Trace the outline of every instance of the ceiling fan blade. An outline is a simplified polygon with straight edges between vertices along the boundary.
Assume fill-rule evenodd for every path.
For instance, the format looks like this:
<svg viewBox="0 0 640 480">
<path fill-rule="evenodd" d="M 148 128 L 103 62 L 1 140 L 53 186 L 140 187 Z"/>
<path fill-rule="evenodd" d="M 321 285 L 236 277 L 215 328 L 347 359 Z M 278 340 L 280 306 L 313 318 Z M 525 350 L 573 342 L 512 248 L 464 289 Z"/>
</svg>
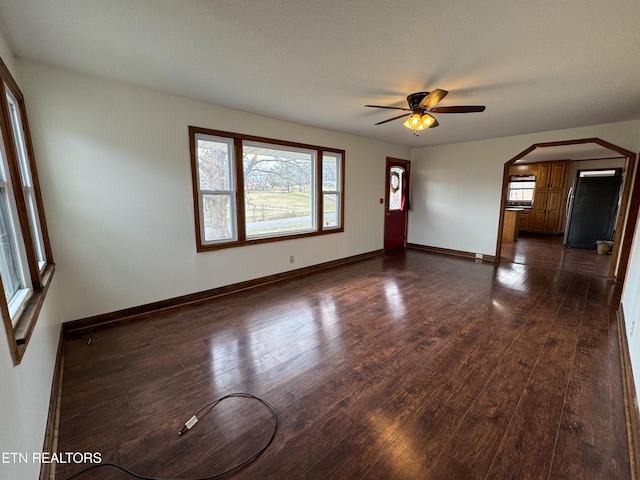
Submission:
<svg viewBox="0 0 640 480">
<path fill-rule="evenodd" d="M 448 91 L 440 89 L 435 89 L 422 99 L 418 107 L 429 108 L 439 103 L 448 93 Z"/>
<path fill-rule="evenodd" d="M 485 106 L 443 106 L 439 107 L 430 108 L 429 111 L 433 113 L 461 113 L 482 112 L 485 110 Z"/>
<path fill-rule="evenodd" d="M 373 124 L 375 125 L 380 125 L 397 119 L 408 116 L 411 114 L 409 113 L 405 114 L 403 114 L 386 120 Z"/>
<path fill-rule="evenodd" d="M 390 109 L 396 110 L 411 111 L 410 109 L 401 107 L 384 106 L 372 105 L 365 105 L 365 107 L 375 108 Z"/>
</svg>

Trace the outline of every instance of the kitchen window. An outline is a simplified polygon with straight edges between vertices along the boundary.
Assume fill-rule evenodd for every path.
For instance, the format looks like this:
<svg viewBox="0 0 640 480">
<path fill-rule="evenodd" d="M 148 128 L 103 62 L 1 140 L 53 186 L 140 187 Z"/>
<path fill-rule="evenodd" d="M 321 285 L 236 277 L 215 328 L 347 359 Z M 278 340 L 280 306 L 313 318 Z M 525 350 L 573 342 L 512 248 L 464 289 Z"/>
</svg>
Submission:
<svg viewBox="0 0 640 480">
<path fill-rule="evenodd" d="M 334 149 L 189 126 L 196 235 L 198 251 L 219 249 L 344 231 L 344 151 Z"/>
<path fill-rule="evenodd" d="M 513 206 L 532 207 L 534 198 L 535 188 L 535 182 L 536 178 L 535 175 L 525 175 L 521 176 L 515 175 L 509 176 L 509 181 L 507 201 L 507 206 Z"/>
</svg>

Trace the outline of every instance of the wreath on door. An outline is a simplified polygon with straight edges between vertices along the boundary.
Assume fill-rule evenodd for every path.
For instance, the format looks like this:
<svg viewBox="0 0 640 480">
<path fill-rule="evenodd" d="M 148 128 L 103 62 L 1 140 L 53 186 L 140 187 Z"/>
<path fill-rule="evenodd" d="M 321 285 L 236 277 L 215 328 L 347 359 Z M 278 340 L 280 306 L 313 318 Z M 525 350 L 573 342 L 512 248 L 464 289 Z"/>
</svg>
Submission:
<svg viewBox="0 0 640 480">
<path fill-rule="evenodd" d="M 391 171 L 390 183 L 390 187 L 392 192 L 395 193 L 400 189 L 400 184 L 401 184 L 400 180 L 400 176 L 398 172 L 394 171 L 392 173 Z"/>
</svg>

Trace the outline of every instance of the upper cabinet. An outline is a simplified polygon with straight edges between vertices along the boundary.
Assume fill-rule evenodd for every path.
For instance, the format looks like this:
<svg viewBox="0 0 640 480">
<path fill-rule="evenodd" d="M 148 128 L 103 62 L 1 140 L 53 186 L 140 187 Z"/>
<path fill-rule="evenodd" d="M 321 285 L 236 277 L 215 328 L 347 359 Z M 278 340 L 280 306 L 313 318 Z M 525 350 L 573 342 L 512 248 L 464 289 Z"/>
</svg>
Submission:
<svg viewBox="0 0 640 480">
<path fill-rule="evenodd" d="M 563 161 L 561 162 L 548 162 L 540 163 L 538 169 L 539 174 L 537 181 L 537 188 L 548 189 L 564 189 L 565 183 L 566 182 L 567 168 L 568 161 Z"/>
<path fill-rule="evenodd" d="M 535 175 L 535 190 L 532 208 L 526 212 L 526 221 L 521 222 L 521 230 L 539 233 L 554 234 L 560 233 L 563 224 L 565 187 L 569 161 L 557 161 L 555 162 L 544 162 L 520 165 L 513 165 L 509 167 L 509 175 Z"/>
<path fill-rule="evenodd" d="M 532 232 L 552 234 L 558 234 L 561 230 L 564 211 L 564 199 L 566 178 L 568 169 L 568 161 L 562 161 L 558 162 L 545 162 L 539 164 L 539 176 L 536 185 L 536 192 L 529 227 Z"/>
</svg>

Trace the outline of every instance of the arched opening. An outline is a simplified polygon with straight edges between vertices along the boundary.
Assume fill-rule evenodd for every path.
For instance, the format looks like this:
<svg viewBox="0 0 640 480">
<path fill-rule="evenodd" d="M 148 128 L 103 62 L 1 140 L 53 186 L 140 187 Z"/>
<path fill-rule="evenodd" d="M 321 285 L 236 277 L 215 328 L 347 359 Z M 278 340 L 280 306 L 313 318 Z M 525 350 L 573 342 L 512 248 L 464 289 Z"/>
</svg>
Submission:
<svg viewBox="0 0 640 480">
<path fill-rule="evenodd" d="M 502 257 L 505 222 L 509 193 L 510 174 L 513 170 L 512 166 L 529 163 L 536 161 L 543 162 L 553 160 L 563 161 L 572 160 L 570 156 L 581 150 L 584 157 L 588 158 L 589 150 L 607 150 L 617 157 L 623 159 L 622 186 L 622 192 L 619 203 L 619 208 L 614 230 L 613 246 L 611 252 L 611 259 L 607 277 L 612 280 L 623 281 L 626 274 L 633 236 L 640 206 L 640 185 L 636 174 L 637 156 L 632 152 L 598 138 L 588 138 L 567 141 L 540 143 L 534 144 L 509 160 L 504 165 L 498 236 L 496 251 L 496 262 L 500 262 Z M 564 230 L 566 218 L 563 198 L 560 224 Z M 505 226 L 510 227 L 508 218 Z"/>
</svg>

